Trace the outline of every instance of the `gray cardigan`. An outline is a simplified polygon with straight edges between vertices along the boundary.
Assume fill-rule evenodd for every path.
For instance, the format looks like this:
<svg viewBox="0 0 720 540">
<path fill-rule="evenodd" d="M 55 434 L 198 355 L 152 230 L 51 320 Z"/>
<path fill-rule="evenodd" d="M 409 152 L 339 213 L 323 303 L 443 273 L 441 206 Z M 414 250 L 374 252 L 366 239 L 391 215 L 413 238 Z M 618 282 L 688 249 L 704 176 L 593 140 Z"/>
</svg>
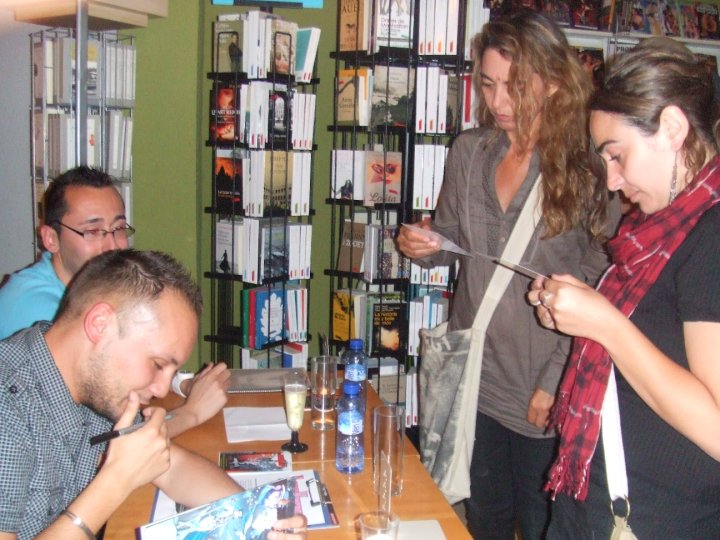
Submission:
<svg viewBox="0 0 720 540">
<path fill-rule="evenodd" d="M 530 397 L 538 387 L 551 394 L 555 393 L 569 352 L 570 338 L 540 326 L 525 296 L 532 280 L 517 273 L 512 279 L 491 320 L 486 334 L 478 409 L 517 433 L 534 438 L 553 436 L 528 423 L 526 419 Z M 456 139 L 448 155 L 445 176 L 433 223 L 433 228 L 465 249 L 500 256 L 539 170 L 539 156 L 532 156 L 528 174 L 506 212 L 502 212 L 495 194 L 494 171 L 510 145 L 504 132 L 493 138 L 488 130 L 477 129 L 464 132 Z M 609 263 L 606 254 L 591 246 L 586 232 L 581 227 L 548 239 L 541 238 L 545 228 L 541 222 L 536 229 L 520 262 L 543 273 L 569 273 L 593 285 Z M 470 328 L 496 265 L 480 257 L 461 257 L 453 253 L 441 251 L 429 257 L 415 261 L 424 266 L 451 264 L 460 257 L 460 270 L 449 322 L 449 330 Z"/>
</svg>

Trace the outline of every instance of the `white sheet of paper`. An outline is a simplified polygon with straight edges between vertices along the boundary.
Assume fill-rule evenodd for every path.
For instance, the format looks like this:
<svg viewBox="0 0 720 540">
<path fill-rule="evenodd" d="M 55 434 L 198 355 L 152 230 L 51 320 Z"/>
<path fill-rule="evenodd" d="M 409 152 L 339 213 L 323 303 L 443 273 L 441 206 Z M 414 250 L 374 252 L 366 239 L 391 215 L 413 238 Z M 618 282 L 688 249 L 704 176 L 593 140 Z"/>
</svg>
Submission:
<svg viewBox="0 0 720 540">
<path fill-rule="evenodd" d="M 445 540 L 446 538 L 438 521 L 436 520 L 418 520 L 414 521 L 400 521 L 398 533 L 398 540 Z"/>
<path fill-rule="evenodd" d="M 285 412 L 283 407 L 225 407 L 223 411 L 225 426 L 226 436 L 229 443 L 234 443 L 261 440 L 289 440 L 291 433 L 287 425 Z"/>
<path fill-rule="evenodd" d="M 401 226 L 407 227 L 414 232 L 422 235 L 431 240 L 439 242 L 441 250 L 449 251 L 463 255 L 471 256 L 472 253 L 464 249 L 435 231 L 424 229 L 415 225 L 409 224 L 404 224 Z"/>
</svg>

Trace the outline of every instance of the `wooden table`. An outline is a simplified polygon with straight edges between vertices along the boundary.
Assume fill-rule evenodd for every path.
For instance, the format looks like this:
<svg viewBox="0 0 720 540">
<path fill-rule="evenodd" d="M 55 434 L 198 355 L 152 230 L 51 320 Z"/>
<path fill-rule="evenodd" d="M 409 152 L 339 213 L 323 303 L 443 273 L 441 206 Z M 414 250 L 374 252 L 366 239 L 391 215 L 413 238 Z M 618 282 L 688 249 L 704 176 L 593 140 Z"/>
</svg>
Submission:
<svg viewBox="0 0 720 540">
<path fill-rule="evenodd" d="M 364 472 L 353 475 L 340 474 L 334 466 L 335 431 L 319 432 L 310 428 L 310 413 L 306 412 L 304 424 L 300 432 L 300 440 L 310 445 L 307 452 L 293 455 L 293 469 L 313 469 L 318 471 L 322 481 L 327 485 L 341 528 L 310 531 L 310 540 L 335 539 L 356 539 L 360 537 L 355 529 L 355 520 L 360 513 L 377 509 L 377 497 L 373 489 L 371 429 L 365 429 L 366 464 Z M 417 520 L 436 519 L 440 524 L 448 540 L 470 538 L 469 533 L 442 495 L 422 465 L 416 450 L 406 437 L 403 477 L 404 483 L 402 494 L 392 498 L 392 509 L 403 520 Z M 177 443 L 217 463 L 219 451 L 238 451 L 242 450 L 277 451 L 281 443 L 277 441 L 257 441 L 235 444 L 228 443 L 225 434 L 223 417 L 221 413 L 202 425 L 176 438 Z M 136 540 L 135 529 L 149 520 L 155 489 L 151 484 L 135 491 L 112 516 L 106 526 L 105 540 Z M 282 393 L 262 394 L 238 394 L 230 396 L 228 406 L 281 406 Z M 373 390 L 369 388 L 366 426 L 371 426 L 370 417 L 372 408 L 381 402 Z M 179 404 L 179 397 L 172 395 L 157 403 L 169 409 Z"/>
</svg>

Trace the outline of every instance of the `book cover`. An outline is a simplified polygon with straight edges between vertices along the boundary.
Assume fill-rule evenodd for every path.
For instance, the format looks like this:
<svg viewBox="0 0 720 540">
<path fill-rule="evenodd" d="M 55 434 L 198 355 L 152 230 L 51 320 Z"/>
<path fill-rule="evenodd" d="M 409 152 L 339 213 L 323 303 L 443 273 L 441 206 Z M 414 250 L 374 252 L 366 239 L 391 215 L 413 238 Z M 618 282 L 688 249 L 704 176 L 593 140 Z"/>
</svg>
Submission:
<svg viewBox="0 0 720 540">
<path fill-rule="evenodd" d="M 291 470 L 292 466 L 292 458 L 290 453 L 285 451 L 271 452 L 239 451 L 241 452 L 220 452 L 218 462 L 220 468 L 229 473 L 267 472 L 276 471 L 284 471 Z"/>
<path fill-rule="evenodd" d="M 366 151 L 364 202 L 365 207 L 384 203 L 389 204 L 401 202 L 402 156 L 400 152 Z"/>
<path fill-rule="evenodd" d="M 237 120 L 240 112 L 237 105 L 236 95 L 236 88 L 233 86 L 216 86 L 211 92 L 210 140 L 218 142 L 232 142 L 238 139 Z"/>
<path fill-rule="evenodd" d="M 355 69 L 339 69 L 337 77 L 337 103 L 336 118 L 338 125 L 354 125 L 367 126 L 369 121 L 370 103 L 370 79 L 372 75 L 372 69 L 363 67 Z"/>
<path fill-rule="evenodd" d="M 297 23 L 278 18 L 272 18 L 270 24 L 271 32 L 270 36 L 272 69 L 275 74 L 295 74 L 295 52 L 298 26 Z"/>
<path fill-rule="evenodd" d="M 338 35 L 338 39 L 339 51 L 346 51 L 367 50 L 369 47 L 369 9 L 371 0 L 341 0 L 340 9 Z"/>
<path fill-rule="evenodd" d="M 348 150 L 338 149 L 332 151 L 331 160 L 331 197 L 336 199 L 349 200 L 363 200 L 365 165 L 365 153 L 361 150 Z"/>
<path fill-rule="evenodd" d="M 288 152 L 280 150 L 267 152 L 265 156 L 264 181 L 264 211 L 266 216 L 278 215 L 281 211 L 291 210 L 291 206 L 293 179 L 293 165 L 292 152 Z"/>
<path fill-rule="evenodd" d="M 679 0 L 679 7 L 681 15 L 681 36 L 690 39 L 699 39 L 700 33 L 698 23 L 698 15 L 696 11 L 696 3 L 691 0 Z"/>
<path fill-rule="evenodd" d="M 236 21 L 217 21 L 213 23 L 213 41 L 214 61 L 215 71 L 222 73 L 228 72 L 237 73 L 242 71 L 242 54 L 241 47 L 242 41 L 243 23 L 240 19 Z"/>
<path fill-rule="evenodd" d="M 572 0 L 571 5 L 571 12 L 572 24 L 574 28 L 590 29 L 597 30 L 599 27 L 600 11 L 600 6 L 598 0 Z"/>
<path fill-rule="evenodd" d="M 356 335 L 355 329 L 356 323 L 353 306 L 353 296 L 351 291 L 347 290 L 337 290 L 332 292 L 332 339 L 335 340 L 345 342 L 352 338 L 365 337 Z"/>
<path fill-rule="evenodd" d="M 261 218 L 259 221 L 260 230 L 259 234 L 260 244 L 260 265 L 259 274 L 264 279 L 269 279 L 281 277 L 287 274 L 288 264 L 288 238 L 286 224 L 284 218 Z"/>
<path fill-rule="evenodd" d="M 343 224 L 341 238 L 336 267 L 338 271 L 359 273 L 363 271 L 363 264 L 365 237 L 365 230 L 366 224 L 346 220 Z"/>
<path fill-rule="evenodd" d="M 680 9 L 676 0 L 665 0 L 662 10 L 662 17 L 664 33 L 667 36 L 672 36 L 677 37 L 681 36 L 681 27 L 680 29 L 681 18 Z"/>
<path fill-rule="evenodd" d="M 373 33 L 374 51 L 378 51 L 380 46 L 402 48 L 411 48 L 413 44 L 414 0 L 375 0 Z M 443 6 L 443 10 L 447 11 L 447 6 Z"/>
<path fill-rule="evenodd" d="M 259 349 L 270 343 L 281 341 L 285 338 L 285 307 L 284 294 L 282 289 L 272 289 L 268 287 L 254 288 L 256 301 L 255 310 L 255 336 L 253 348 Z"/>
<path fill-rule="evenodd" d="M 407 126 L 413 122 L 414 86 L 415 78 L 414 69 L 403 66 L 376 65 L 374 69 L 373 87 L 371 105 L 371 117 L 370 122 L 372 126 L 390 125 L 395 126 Z"/>
<path fill-rule="evenodd" d="M 564 0 L 540 0 L 540 10 L 560 26 L 570 26 L 570 6 L 568 1 Z"/>
<path fill-rule="evenodd" d="M 406 303 L 383 303 L 376 303 L 372 305 L 372 355 L 381 357 L 385 356 L 397 358 L 399 360 L 404 357 L 404 349 L 407 339 L 406 328 Z"/>
<path fill-rule="evenodd" d="M 578 58 L 584 70 L 591 79 L 596 89 L 599 89 L 603 84 L 605 73 L 604 52 L 602 48 L 584 47 L 575 47 L 578 55 Z"/>
<path fill-rule="evenodd" d="M 240 215 L 242 211 L 242 161 L 245 152 L 241 149 L 237 148 L 233 149 L 227 149 L 217 148 L 215 152 L 215 183 L 214 206 L 219 214 L 228 215 Z"/>
<path fill-rule="evenodd" d="M 698 19 L 698 24 L 700 36 L 700 39 L 709 39 L 716 40 L 720 38 L 719 27 L 718 12 L 719 8 L 718 4 L 708 1 L 697 2 L 696 7 L 696 11 Z"/>
</svg>

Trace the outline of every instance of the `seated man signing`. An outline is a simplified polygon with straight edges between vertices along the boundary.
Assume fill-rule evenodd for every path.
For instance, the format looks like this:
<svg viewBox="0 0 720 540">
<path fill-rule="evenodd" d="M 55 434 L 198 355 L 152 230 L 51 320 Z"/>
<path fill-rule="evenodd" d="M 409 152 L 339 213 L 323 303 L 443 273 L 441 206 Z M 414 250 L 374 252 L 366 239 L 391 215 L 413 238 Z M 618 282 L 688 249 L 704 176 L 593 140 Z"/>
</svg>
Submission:
<svg viewBox="0 0 720 540">
<path fill-rule="evenodd" d="M 0 340 L 39 321 L 52 321 L 68 283 L 83 264 L 96 255 L 107 251 L 128 248 L 129 238 L 136 231 L 127 221 L 124 202 L 112 182 L 112 178 L 101 170 L 81 166 L 67 171 L 52 181 L 44 195 L 44 222 L 39 231 L 45 250 L 38 262 L 12 275 L 6 285 L 0 289 Z M 169 435 L 175 436 L 215 415 L 227 401 L 226 390 L 229 373 L 223 363 L 204 369 L 196 379 L 182 383 L 183 395 L 189 397 L 184 405 L 173 411 L 175 416 L 168 424 Z"/>
<path fill-rule="evenodd" d="M 170 442 L 162 410 L 155 408 L 142 428 L 103 444 L 89 445 L 90 438 L 108 430 L 126 427 L 136 421 L 141 406 L 166 395 L 176 371 L 186 362 L 197 338 L 197 328 L 201 307 L 201 294 L 189 274 L 170 256 L 156 252 L 113 250 L 94 257 L 74 276 L 61 303 L 54 323 L 41 322 L 0 342 L 0 454 L 3 460 L 0 475 L 0 540 L 52 539 L 89 540 L 134 489 L 151 482 L 181 504 L 195 506 L 241 491 L 240 487 L 214 464 Z M 282 529 L 305 530 L 305 518 L 299 515 L 276 523 L 268 539 L 302 538 L 303 533 L 288 535 Z"/>
</svg>

